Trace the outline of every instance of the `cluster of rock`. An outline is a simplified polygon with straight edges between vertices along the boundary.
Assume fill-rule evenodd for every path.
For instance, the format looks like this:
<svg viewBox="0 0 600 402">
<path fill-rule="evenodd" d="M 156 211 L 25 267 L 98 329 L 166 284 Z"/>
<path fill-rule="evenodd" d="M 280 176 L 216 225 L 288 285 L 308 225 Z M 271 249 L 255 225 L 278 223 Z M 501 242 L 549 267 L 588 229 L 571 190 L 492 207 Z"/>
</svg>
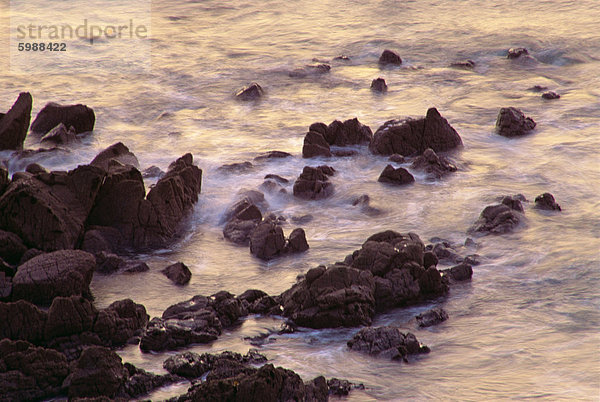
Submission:
<svg viewBox="0 0 600 402">
<path fill-rule="evenodd" d="M 331 167 L 323 165 L 317 167 L 305 166 L 302 172 L 294 183 L 293 188 L 293 193 L 295 197 L 307 200 L 317 200 L 327 198 L 333 195 L 334 188 L 333 183 L 329 182 L 329 177 L 334 175 L 336 170 Z"/>
<path fill-rule="evenodd" d="M 332 156 L 331 146 L 345 147 L 344 146 L 368 143 L 372 140 L 372 132 L 369 127 L 359 122 L 357 118 L 353 118 L 342 122 L 336 120 L 328 125 L 318 122 L 311 125 L 304 139 L 304 143 L 302 153 L 304 158 L 310 158 L 318 156 L 328 157 Z"/>
<path fill-rule="evenodd" d="M 408 361 L 408 356 L 418 354 L 429 353 L 430 349 L 426 346 L 422 345 L 412 333 L 402 333 L 398 327 L 386 326 L 384 327 L 367 327 L 362 329 L 354 335 L 352 339 L 347 342 L 348 347 L 352 350 L 375 356 L 384 357 L 394 360 L 399 360 Z"/>
</svg>

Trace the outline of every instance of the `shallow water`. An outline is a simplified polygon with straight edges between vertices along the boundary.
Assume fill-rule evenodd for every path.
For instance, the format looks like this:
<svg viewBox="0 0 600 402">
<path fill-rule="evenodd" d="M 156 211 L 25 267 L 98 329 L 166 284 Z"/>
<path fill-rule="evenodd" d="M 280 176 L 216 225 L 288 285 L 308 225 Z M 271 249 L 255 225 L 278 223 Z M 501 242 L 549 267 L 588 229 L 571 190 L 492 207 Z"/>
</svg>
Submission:
<svg viewBox="0 0 600 402">
<path fill-rule="evenodd" d="M 204 172 L 202 194 L 180 240 L 170 249 L 138 257 L 148 261 L 152 271 L 135 275 L 95 276 L 92 286 L 98 308 L 127 297 L 145 305 L 151 317 L 159 315 L 168 306 L 197 294 L 207 295 L 223 289 L 237 294 L 254 287 L 275 295 L 291 286 L 300 274 L 317 265 L 342 260 L 372 234 L 383 229 L 417 232 L 425 242 L 435 235 L 460 245 L 481 210 L 502 195 L 522 193 L 531 201 L 542 192 L 551 191 L 563 208 L 563 213 L 539 212 L 526 203 L 526 221 L 512 234 L 475 239 L 478 247 L 464 251 L 482 255 L 471 282 L 453 287 L 447 298 L 379 316 L 374 325 L 395 324 L 411 331 L 433 351 L 405 365 L 348 352 L 345 343 L 357 329 L 308 331 L 278 337 L 261 349 L 273 363 L 295 370 L 306 380 L 321 374 L 363 383 L 367 390 L 351 393 L 349 400 L 445 399 L 466 400 L 543 398 L 549 400 L 600 400 L 600 185 L 600 34 L 600 3 L 595 0 L 406 1 L 338 2 L 300 2 L 262 1 L 162 1 L 152 5 L 152 69 L 134 74 L 95 65 L 64 65 L 65 73 L 28 75 L 6 70 L 0 77 L 0 111 L 8 108 L 22 89 L 34 95 L 34 114 L 49 101 L 89 104 L 97 115 L 95 132 L 70 152 L 45 154 L 8 164 L 13 174 L 33 160 L 47 167 L 65 169 L 89 162 L 100 149 L 121 140 L 137 155 L 143 168 L 156 165 L 165 170 L 171 160 L 190 151 Z M 440 181 L 430 181 L 416 172 L 416 184 L 396 189 L 375 181 L 388 160 L 359 147 L 354 157 L 304 161 L 301 157 L 302 139 L 311 122 L 357 117 L 373 129 L 392 118 L 423 115 L 428 107 L 435 106 L 461 134 L 465 148 L 450 154 L 460 170 Z M 269 210 L 287 217 L 313 214 L 314 220 L 304 226 L 311 249 L 306 253 L 265 262 L 253 258 L 247 249 L 224 242 L 220 217 L 240 189 L 257 189 L 266 173 L 276 173 L 293 181 L 305 166 L 325 163 L 336 169 L 334 198 L 308 203 L 286 195 L 266 194 Z M 242 338 L 279 327 L 279 319 L 252 317 L 214 343 L 190 348 L 197 351 L 246 350 L 252 346 Z M 538 122 L 534 134 L 509 140 L 493 133 L 499 107 L 516 106 Z M 216 170 L 223 163 L 242 162 L 271 149 L 291 152 L 294 158 L 258 163 L 251 172 L 232 176 Z M 124 359 L 151 371 L 162 372 L 162 361 L 172 353 L 142 354 L 132 345 L 120 351 Z M 188 287 L 174 287 L 158 270 L 176 260 L 185 262 L 194 274 Z M 431 329 L 417 329 L 411 317 L 435 305 L 442 305 L 451 319 Z M 318 77 L 290 78 L 288 72 L 315 59 L 332 62 L 331 73 Z M 232 93 L 252 81 L 260 82 L 267 94 L 260 102 L 239 103 Z M 384 48 L 396 49 L 404 60 L 403 68 L 379 69 L 376 59 Z M 352 198 L 366 193 L 382 213 L 374 217 L 351 205 Z M 537 63 L 506 60 L 507 48 L 526 46 Z M 561 94 L 560 100 L 547 101 L 527 88 L 540 84 Z M 370 81 L 381 75 L 390 87 L 386 95 L 371 94 Z M 160 390 L 151 396 L 157 400 L 185 392 L 186 384 Z M 473 71 L 449 69 L 449 63 L 469 58 L 478 63 Z M 104 48 L 109 57 L 119 57 L 121 46 L 117 40 Z M 37 138 L 29 137 L 25 146 L 37 149 Z M 344 53 L 351 61 L 332 60 Z M 285 225 L 286 234 L 295 226 Z"/>
</svg>

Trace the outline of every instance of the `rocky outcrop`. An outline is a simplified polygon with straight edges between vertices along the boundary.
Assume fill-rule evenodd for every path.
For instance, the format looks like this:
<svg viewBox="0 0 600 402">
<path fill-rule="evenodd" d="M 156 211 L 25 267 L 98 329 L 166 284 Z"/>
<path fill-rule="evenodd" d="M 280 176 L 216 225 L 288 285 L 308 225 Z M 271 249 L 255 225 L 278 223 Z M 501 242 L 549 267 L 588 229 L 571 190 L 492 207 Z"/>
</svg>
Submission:
<svg viewBox="0 0 600 402">
<path fill-rule="evenodd" d="M 37 115 L 31 126 L 31 131 L 44 134 L 48 132 L 61 123 L 68 127 L 73 127 L 76 133 L 88 132 L 93 130 L 95 122 L 95 115 L 92 109 L 84 105 L 79 104 L 75 105 L 61 105 L 54 103 L 48 103 Z"/>
<path fill-rule="evenodd" d="M 507 137 L 521 136 L 533 130 L 536 126 L 535 121 L 529 117 L 526 117 L 520 110 L 513 107 L 500 109 L 496 123 L 496 130 L 498 134 Z"/>
<path fill-rule="evenodd" d="M 322 133 L 314 131 L 310 131 L 305 135 L 302 153 L 304 158 L 309 158 L 321 156 L 328 157 L 332 156 L 328 142 L 325 139 Z"/>
<path fill-rule="evenodd" d="M 413 176 L 405 169 L 400 167 L 399 168 L 395 168 L 391 165 L 388 164 L 384 169 L 380 175 L 378 179 L 379 182 L 397 185 L 403 185 L 413 183 L 415 180 Z"/>
<path fill-rule="evenodd" d="M 423 170 L 431 177 L 440 178 L 446 174 L 457 170 L 456 166 L 448 161 L 444 156 L 438 156 L 430 147 L 423 152 L 424 153 L 415 159 L 411 166 L 412 169 Z"/>
<path fill-rule="evenodd" d="M 237 99 L 244 101 L 253 100 L 261 98 L 264 94 L 262 87 L 257 83 L 253 82 L 248 86 L 241 89 L 235 95 Z"/>
<path fill-rule="evenodd" d="M 20 266 L 13 280 L 13 291 L 12 296 L 13 300 L 27 300 L 37 304 L 50 305 L 55 297 L 61 296 L 84 295 L 90 296 L 89 285 L 91 281 L 96 263 L 94 256 L 86 252 L 78 250 L 62 250 L 34 257 Z"/>
<path fill-rule="evenodd" d="M 387 49 L 385 49 L 382 53 L 378 61 L 380 65 L 400 65 L 402 64 L 402 60 L 400 56 L 395 52 L 391 50 Z"/>
<path fill-rule="evenodd" d="M 502 234 L 512 231 L 521 221 L 523 209 L 521 201 L 513 197 L 507 196 L 503 198 L 502 203 L 488 206 L 481 212 L 480 216 L 470 230 L 472 232 L 485 232 L 497 234 Z"/>
<path fill-rule="evenodd" d="M 347 342 L 348 347 L 352 350 L 375 356 L 386 357 L 396 360 L 399 359 L 406 361 L 408 356 L 422 353 L 429 353 L 429 348 L 420 344 L 416 337 L 411 333 L 402 333 L 398 327 L 386 326 L 384 327 L 369 327 L 361 329 L 352 339 Z"/>
<path fill-rule="evenodd" d="M 143 305 L 134 303 L 131 299 L 123 299 L 125 300 L 115 301 L 105 309 L 100 311 L 97 316 L 94 323 L 93 329 L 108 346 L 120 346 L 126 344 L 133 337 L 141 334 L 148 322 L 149 317 Z"/>
<path fill-rule="evenodd" d="M 257 257 L 264 260 L 268 260 L 282 253 L 285 249 L 286 241 L 282 228 L 274 222 L 265 221 L 261 223 L 252 231 L 249 243 L 250 247 L 250 252 Z"/>
<path fill-rule="evenodd" d="M 304 140 L 303 153 L 303 158 L 309 158 L 317 156 L 332 156 L 330 146 L 340 146 L 340 147 L 365 143 L 370 143 L 372 136 L 372 132 L 369 127 L 359 122 L 357 118 L 342 121 L 335 120 L 328 126 L 323 123 L 313 123 L 309 128 Z"/>
<path fill-rule="evenodd" d="M 326 166 L 313 167 L 305 166 L 303 171 L 295 182 L 293 188 L 294 197 L 295 196 L 302 199 L 311 200 L 316 200 L 326 198 L 333 194 L 333 185 L 329 180 L 328 176 L 332 176 L 335 171 L 332 167 Z"/>
<path fill-rule="evenodd" d="M 190 280 L 192 275 L 189 269 L 185 264 L 179 262 L 168 266 L 161 271 L 165 276 L 178 285 L 183 285 L 187 284 Z"/>
<path fill-rule="evenodd" d="M 245 355 L 228 351 L 217 354 L 210 354 L 206 353 L 201 355 L 193 352 L 184 352 L 171 357 L 164 361 L 163 366 L 169 373 L 192 379 L 200 377 L 210 371 L 221 368 L 228 364 L 232 363 L 241 368 L 246 365 L 248 369 L 251 364 L 258 364 L 266 362 L 267 358 L 253 349 Z"/>
<path fill-rule="evenodd" d="M 18 98 L 6 114 L 0 113 L 0 150 L 5 150 L 10 149 L 19 150 L 23 148 L 23 144 L 28 131 L 30 122 L 32 105 L 32 96 L 27 91 L 19 94 Z"/>
<path fill-rule="evenodd" d="M 73 296 L 69 297 L 56 297 L 53 301 L 49 309 L 45 329 L 45 339 L 51 339 L 92 331 L 96 317 L 98 312 L 90 301 L 80 296 Z"/>
<path fill-rule="evenodd" d="M 373 79 L 370 87 L 372 91 L 381 92 L 387 92 L 388 88 L 387 83 L 386 85 L 385 79 L 384 79 L 380 77 L 379 78 Z"/>
<path fill-rule="evenodd" d="M 130 165 L 139 168 L 139 162 L 137 158 L 122 142 L 118 142 L 101 151 L 92 161 L 90 165 L 99 167 L 106 171 L 108 171 L 111 165 L 115 165 L 115 161 L 123 165 Z"/>
<path fill-rule="evenodd" d="M 430 108 L 424 118 L 414 119 L 410 118 L 402 120 L 390 120 L 383 124 L 375 133 L 369 147 L 372 153 L 383 155 L 399 154 L 405 156 L 423 153 L 428 147 L 437 152 L 441 152 L 450 150 L 462 145 L 462 141 L 459 135 L 453 127 L 439 113 L 436 108 Z"/>
<path fill-rule="evenodd" d="M 543 193 L 535 198 L 535 207 L 539 209 L 548 210 L 552 210 L 561 211 L 561 207 L 555 200 L 554 196 L 550 193 Z"/>
<path fill-rule="evenodd" d="M 415 317 L 419 327 L 427 327 L 431 326 L 436 325 L 448 319 L 448 315 L 446 311 L 439 307 L 434 308 L 426 311 L 420 314 Z"/>
</svg>

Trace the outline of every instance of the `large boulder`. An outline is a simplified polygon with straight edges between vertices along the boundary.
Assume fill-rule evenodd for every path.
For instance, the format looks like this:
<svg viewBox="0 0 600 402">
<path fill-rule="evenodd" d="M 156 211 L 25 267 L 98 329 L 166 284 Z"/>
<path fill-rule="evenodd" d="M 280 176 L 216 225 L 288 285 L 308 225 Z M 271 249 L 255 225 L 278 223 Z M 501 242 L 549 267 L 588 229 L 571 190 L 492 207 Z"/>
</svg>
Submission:
<svg viewBox="0 0 600 402">
<path fill-rule="evenodd" d="M 462 141 L 459 135 L 453 127 L 439 113 L 436 108 L 430 108 L 425 117 L 417 119 L 391 120 L 383 124 L 375 133 L 369 147 L 372 153 L 383 155 L 399 154 L 405 156 L 423 153 L 428 147 L 437 152 L 447 151 L 462 145 Z"/>
<path fill-rule="evenodd" d="M 130 165 L 139 168 L 139 162 L 137 158 L 121 141 L 108 147 L 99 153 L 92 161 L 90 165 L 99 167 L 107 171 L 113 162 L 114 161 L 118 162 L 124 165 Z"/>
<path fill-rule="evenodd" d="M 375 313 L 374 282 L 372 273 L 341 265 L 334 265 L 327 268 L 322 266 L 309 270 L 304 279 L 282 294 L 281 301 L 283 308 L 283 315 L 289 318 L 298 325 L 314 328 L 349 327 L 370 324 Z"/>
<path fill-rule="evenodd" d="M 347 342 L 348 347 L 353 350 L 376 356 L 388 357 L 392 359 L 401 359 L 406 360 L 408 355 L 423 353 L 427 353 L 430 349 L 421 345 L 412 333 L 402 333 L 398 327 L 386 326 L 384 327 L 369 327 L 361 329 L 352 339 Z"/>
<path fill-rule="evenodd" d="M 45 134 L 61 123 L 68 127 L 73 127 L 77 133 L 92 131 L 95 123 L 95 115 L 92 109 L 82 104 L 72 105 L 61 105 L 54 103 L 48 103 L 37 115 L 31 126 L 31 131 Z"/>
<path fill-rule="evenodd" d="M 295 196 L 302 199 L 315 200 L 326 198 L 333 194 L 333 184 L 330 182 L 328 177 L 334 174 L 335 170 L 328 166 L 323 166 L 315 167 L 305 166 L 303 171 L 295 182 L 293 188 L 294 197 Z"/>
<path fill-rule="evenodd" d="M 27 246 L 46 251 L 75 248 L 83 235 L 85 222 L 104 179 L 105 172 L 98 168 L 91 166 L 80 166 L 70 172 L 41 172 L 34 175 L 23 173 L 14 179 L 0 198 L 0 228 L 18 235 Z"/>
<path fill-rule="evenodd" d="M 20 266 L 13 280 L 13 291 L 12 296 L 13 300 L 26 300 L 37 304 L 50 305 L 55 297 L 62 296 L 83 295 L 90 296 L 89 284 L 92 278 L 96 263 L 95 257 L 87 252 L 76 250 L 60 250 L 35 257 Z"/>
<path fill-rule="evenodd" d="M 30 122 L 32 105 L 32 96 L 27 91 L 19 94 L 18 98 L 6 114 L 0 113 L 0 150 L 13 149 L 18 150 L 23 148 L 23 143 L 26 137 Z"/>
<path fill-rule="evenodd" d="M 413 183 L 415 180 L 411 173 L 402 167 L 396 168 L 389 164 L 384 168 L 378 179 L 379 182 L 397 185 L 403 185 Z"/>
<path fill-rule="evenodd" d="M 501 108 L 496 121 L 496 129 L 498 134 L 507 137 L 512 137 L 524 135 L 534 129 L 536 125 L 535 121 L 531 118 L 524 115 L 523 112 L 516 108 L 512 107 Z"/>
<path fill-rule="evenodd" d="M 45 327 L 48 316 L 46 312 L 41 311 L 38 307 L 24 300 L 6 303 L 0 302 L 0 321 L 3 325 L 0 325 L 0 339 L 6 338 L 14 340 L 25 340 L 33 343 L 37 343 L 43 341 L 45 337 Z"/>
</svg>

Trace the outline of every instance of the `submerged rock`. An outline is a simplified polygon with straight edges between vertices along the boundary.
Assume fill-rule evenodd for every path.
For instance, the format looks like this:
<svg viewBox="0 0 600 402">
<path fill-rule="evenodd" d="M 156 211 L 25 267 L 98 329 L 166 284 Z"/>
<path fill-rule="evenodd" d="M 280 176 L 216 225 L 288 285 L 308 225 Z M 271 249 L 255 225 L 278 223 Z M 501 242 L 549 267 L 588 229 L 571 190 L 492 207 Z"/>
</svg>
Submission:
<svg viewBox="0 0 600 402">
<path fill-rule="evenodd" d="M 551 91 L 549 91 L 544 93 L 540 96 L 544 99 L 549 100 L 558 99 L 561 97 L 558 93 Z"/>
<path fill-rule="evenodd" d="M 248 86 L 241 89 L 236 93 L 236 98 L 243 101 L 253 100 L 261 98 L 264 94 L 262 87 L 258 83 L 254 82 Z"/>
<path fill-rule="evenodd" d="M 311 76 L 317 76 L 328 73 L 331 69 L 331 66 L 329 64 L 321 63 L 322 64 L 307 65 L 302 68 L 298 68 L 288 73 L 288 75 L 293 78 L 305 78 Z"/>
<path fill-rule="evenodd" d="M 369 147 L 372 153 L 383 155 L 399 154 L 405 156 L 423 153 L 428 147 L 437 152 L 441 152 L 450 150 L 462 145 L 462 141 L 459 135 L 453 127 L 439 113 L 436 108 L 430 108 L 424 118 L 414 119 L 410 118 L 402 120 L 390 120 L 383 124 L 375 133 Z"/>
<path fill-rule="evenodd" d="M 255 161 L 260 161 L 274 159 L 278 159 L 290 157 L 293 156 L 289 153 L 281 151 L 273 150 L 274 151 L 269 151 L 259 155 L 254 158 Z"/>
<path fill-rule="evenodd" d="M 526 56 L 530 54 L 526 48 L 518 47 L 520 48 L 510 48 L 507 53 L 507 58 L 510 59 L 516 59 L 522 56 Z"/>
<path fill-rule="evenodd" d="M 423 152 L 424 153 L 415 159 L 411 166 L 414 169 L 424 170 L 429 175 L 436 178 L 440 178 L 446 174 L 457 170 L 456 166 L 451 163 L 443 156 L 438 156 L 430 147 Z"/>
<path fill-rule="evenodd" d="M 434 307 L 436 308 L 431 309 L 420 314 L 415 317 L 420 328 L 421 327 L 427 327 L 431 326 L 436 325 L 448 319 L 448 315 L 446 311 L 439 307 Z"/>
<path fill-rule="evenodd" d="M 95 122 L 95 115 L 92 109 L 82 104 L 72 105 L 61 105 L 54 103 L 48 103 L 37 115 L 31 126 L 31 131 L 45 134 L 61 123 L 68 127 L 73 127 L 76 133 L 88 132 L 93 130 Z"/>
<path fill-rule="evenodd" d="M 334 174 L 335 170 L 328 166 L 323 166 L 315 167 L 305 166 L 303 171 L 294 184 L 293 189 L 294 196 L 302 199 L 311 200 L 316 200 L 326 198 L 333 194 L 333 184 L 330 182 L 328 177 Z"/>
<path fill-rule="evenodd" d="M 378 179 L 379 182 L 392 184 L 399 185 L 409 184 L 415 182 L 414 178 L 406 169 L 402 168 L 395 168 L 391 165 L 387 165 L 380 175 Z"/>
<path fill-rule="evenodd" d="M 221 166 L 217 169 L 219 171 L 228 173 L 233 174 L 238 174 L 245 173 L 253 169 L 254 165 L 250 162 L 249 161 L 245 161 L 245 162 L 234 163 L 230 164 L 225 164 Z"/>
<path fill-rule="evenodd" d="M 422 346 L 412 333 L 402 333 L 398 327 L 386 326 L 384 327 L 369 327 L 361 329 L 352 339 L 347 342 L 348 347 L 352 350 L 361 352 L 376 356 L 388 357 L 395 360 L 400 358 L 407 362 L 407 356 L 417 354 L 430 352 L 428 347 Z"/>
<path fill-rule="evenodd" d="M 539 209 L 550 210 L 554 210 L 561 211 L 560 205 L 555 201 L 554 196 L 550 193 L 543 193 L 535 198 L 535 207 Z"/>
<path fill-rule="evenodd" d="M 457 282 L 469 280 L 472 278 L 473 271 L 472 266 L 466 263 L 461 263 L 448 269 L 443 270 L 439 272 L 441 272 L 450 279 L 451 282 Z"/>
<path fill-rule="evenodd" d="M 30 93 L 26 92 L 21 92 L 12 107 L 8 110 L 6 114 L 0 112 L 0 150 L 5 150 L 10 149 L 19 150 L 23 148 L 23 144 L 29 128 L 31 115 L 32 103 L 32 97 Z"/>
<path fill-rule="evenodd" d="M 451 63 L 450 67 L 454 68 L 467 69 L 472 69 L 475 67 L 476 63 L 472 60 L 468 59 L 469 60 L 460 61 L 452 63 Z"/>
<path fill-rule="evenodd" d="M 533 119 L 524 115 L 520 110 L 513 107 L 500 109 L 496 123 L 496 129 L 499 135 L 507 137 L 512 137 L 524 135 L 535 128 L 536 124 Z"/>
<path fill-rule="evenodd" d="M 385 49 L 382 53 L 378 61 L 380 65 L 400 65 L 402 64 L 402 60 L 400 56 L 395 52 L 391 50 L 387 49 Z"/>
</svg>

